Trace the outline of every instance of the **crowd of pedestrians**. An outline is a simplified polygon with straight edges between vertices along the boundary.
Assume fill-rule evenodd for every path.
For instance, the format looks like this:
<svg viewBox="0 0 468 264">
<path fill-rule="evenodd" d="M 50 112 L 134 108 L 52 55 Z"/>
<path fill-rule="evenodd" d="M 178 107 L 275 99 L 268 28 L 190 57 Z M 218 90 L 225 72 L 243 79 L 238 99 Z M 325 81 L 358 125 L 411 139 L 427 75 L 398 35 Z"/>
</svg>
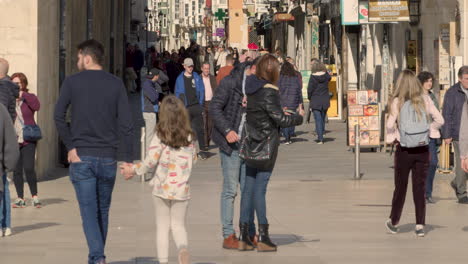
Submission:
<svg viewBox="0 0 468 264">
<path fill-rule="evenodd" d="M 179 263 L 190 263 L 188 237 L 185 223 L 190 197 L 190 177 L 196 161 L 207 159 L 211 141 L 219 148 L 223 180 L 220 202 L 220 220 L 223 238 L 222 248 L 244 251 L 256 249 L 260 252 L 277 251 L 277 246 L 270 237 L 266 197 L 269 181 L 275 167 L 281 136 L 288 146 L 295 135 L 295 126 L 302 124 L 305 111 L 302 89 L 302 78 L 292 58 L 284 57 L 280 49 L 271 54 L 254 50 L 239 50 L 228 47 L 201 47 L 193 43 L 186 49 L 159 52 L 153 47 L 144 53 L 137 45 L 127 44 L 124 81 L 103 70 L 105 52 L 102 44 L 95 40 L 87 40 L 77 47 L 79 73 L 70 76 L 63 82 L 54 115 L 58 132 L 67 149 L 70 166 L 70 179 L 75 191 L 89 251 L 88 264 L 106 264 L 105 248 L 109 222 L 109 214 L 117 169 L 127 180 L 137 175 L 147 179 L 152 187 L 151 195 L 155 210 L 157 251 L 159 263 L 168 263 L 170 232 L 177 247 Z M 437 153 L 442 140 L 454 146 L 456 176 L 451 184 L 460 204 L 468 204 L 466 185 L 468 173 L 468 118 L 468 65 L 459 70 L 459 82 L 446 93 L 441 114 L 438 100 L 431 90 L 435 77 L 427 71 L 417 75 L 405 69 L 396 82 L 395 91 L 389 103 L 386 142 L 396 145 L 394 173 L 395 185 L 390 216 L 385 225 L 390 233 L 397 233 L 406 195 L 410 171 L 412 176 L 417 236 L 424 236 L 426 204 L 435 202 L 432 196 L 434 178 L 438 164 Z M 24 175 L 29 186 L 32 206 L 41 208 L 34 165 L 37 142 L 42 138 L 34 117 L 40 106 L 39 98 L 29 91 L 27 77 L 21 72 L 8 75 L 9 63 L 0 58 L 0 194 L 0 223 L 3 236 L 11 235 L 11 208 L 23 208 L 28 205 L 24 192 Z M 329 84 L 331 77 L 325 65 L 314 58 L 311 62 L 312 73 L 307 89 L 310 112 L 314 114 L 317 144 L 323 144 L 327 111 L 330 106 Z M 134 131 L 128 100 L 128 93 L 140 93 L 142 114 L 145 122 L 145 155 L 141 161 L 136 163 L 132 160 Z M 239 228 L 240 234 L 236 234 L 234 225 L 235 199 L 241 193 Z M 18 198 L 11 204 L 8 175 L 12 176 Z M 120 145 L 123 156 L 121 165 L 117 165 L 117 152 Z M 67 123 L 67 111 L 71 108 L 71 123 Z"/>
</svg>

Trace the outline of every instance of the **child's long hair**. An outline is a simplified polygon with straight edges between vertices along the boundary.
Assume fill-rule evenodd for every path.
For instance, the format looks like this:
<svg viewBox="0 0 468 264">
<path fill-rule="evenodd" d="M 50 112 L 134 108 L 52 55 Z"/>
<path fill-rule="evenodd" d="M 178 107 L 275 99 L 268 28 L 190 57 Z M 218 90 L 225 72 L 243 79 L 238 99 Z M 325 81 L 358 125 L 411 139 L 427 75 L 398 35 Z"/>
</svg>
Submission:
<svg viewBox="0 0 468 264">
<path fill-rule="evenodd" d="M 194 139 L 194 133 L 192 131 L 188 113 L 182 101 L 173 95 L 169 95 L 164 98 L 160 106 L 158 123 L 156 127 L 156 132 L 162 143 L 173 148 L 177 148 L 189 146 Z"/>
<path fill-rule="evenodd" d="M 414 73 L 410 70 L 404 70 L 399 76 L 396 84 L 396 88 L 392 97 L 388 105 L 391 106 L 396 98 L 398 98 L 398 109 L 400 110 L 406 101 L 410 100 L 419 118 L 421 118 L 423 113 L 427 114 L 424 100 L 423 96 L 424 92 L 423 88 L 420 82 L 416 77 Z"/>
</svg>

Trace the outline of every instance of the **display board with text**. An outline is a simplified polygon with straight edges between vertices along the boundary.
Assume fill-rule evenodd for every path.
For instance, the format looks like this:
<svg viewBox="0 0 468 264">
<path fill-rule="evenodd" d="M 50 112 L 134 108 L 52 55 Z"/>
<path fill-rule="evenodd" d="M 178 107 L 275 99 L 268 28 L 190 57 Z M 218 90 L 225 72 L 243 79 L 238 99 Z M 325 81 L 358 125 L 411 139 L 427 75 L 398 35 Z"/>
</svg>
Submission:
<svg viewBox="0 0 468 264">
<path fill-rule="evenodd" d="M 381 130 L 380 113 L 380 108 L 378 102 L 378 92 L 374 90 L 359 90 L 357 91 L 348 91 L 348 123 L 347 127 L 348 135 L 348 146 L 355 146 L 356 139 L 357 135 L 360 139 L 360 146 L 372 148 L 380 147 Z M 359 124 L 360 130 L 359 135 L 355 134 L 355 125 Z"/>
</svg>

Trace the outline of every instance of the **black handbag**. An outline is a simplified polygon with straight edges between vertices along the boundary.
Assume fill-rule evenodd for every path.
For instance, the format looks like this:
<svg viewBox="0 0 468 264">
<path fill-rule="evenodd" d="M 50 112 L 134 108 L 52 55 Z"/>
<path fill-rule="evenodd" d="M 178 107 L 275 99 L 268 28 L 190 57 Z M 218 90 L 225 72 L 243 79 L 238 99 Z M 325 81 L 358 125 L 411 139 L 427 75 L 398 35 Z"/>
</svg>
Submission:
<svg viewBox="0 0 468 264">
<path fill-rule="evenodd" d="M 266 137 L 256 137 L 249 133 L 246 125 L 243 132 L 244 137 L 242 138 L 239 153 L 240 158 L 244 160 L 248 166 L 262 170 L 267 170 L 271 169 L 274 165 L 274 159 L 275 151 L 277 143 L 275 139 L 278 138 L 271 135 L 269 135 Z"/>
<path fill-rule="evenodd" d="M 24 125 L 23 128 L 23 139 L 24 141 L 35 142 L 40 140 L 41 138 L 42 140 L 42 135 L 40 127 L 36 125 Z"/>
</svg>

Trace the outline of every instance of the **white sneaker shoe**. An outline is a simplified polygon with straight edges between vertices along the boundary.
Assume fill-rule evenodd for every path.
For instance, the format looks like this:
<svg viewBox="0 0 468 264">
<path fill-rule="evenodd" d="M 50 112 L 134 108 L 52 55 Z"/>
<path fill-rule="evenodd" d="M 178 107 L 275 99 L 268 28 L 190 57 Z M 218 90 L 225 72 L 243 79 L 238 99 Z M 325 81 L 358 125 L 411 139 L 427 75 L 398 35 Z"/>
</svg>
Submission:
<svg viewBox="0 0 468 264">
<path fill-rule="evenodd" d="M 8 237 L 6 236 L 11 236 L 12 234 L 12 232 L 11 228 L 6 228 L 4 229 L 3 230 L 3 236 Z"/>
</svg>

